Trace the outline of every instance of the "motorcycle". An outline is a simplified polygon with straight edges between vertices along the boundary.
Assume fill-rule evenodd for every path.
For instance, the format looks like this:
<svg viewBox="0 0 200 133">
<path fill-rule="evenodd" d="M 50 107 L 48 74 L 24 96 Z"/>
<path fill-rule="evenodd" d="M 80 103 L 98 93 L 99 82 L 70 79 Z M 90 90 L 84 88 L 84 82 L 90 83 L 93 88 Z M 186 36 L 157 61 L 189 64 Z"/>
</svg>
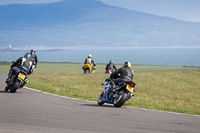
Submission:
<svg viewBox="0 0 200 133">
<path fill-rule="evenodd" d="M 105 73 L 109 73 L 110 74 L 114 72 L 115 71 L 117 70 L 115 69 L 109 69 L 105 71 Z"/>
<path fill-rule="evenodd" d="M 12 74 L 9 82 L 8 82 L 6 87 L 5 90 L 6 91 L 10 90 L 11 93 L 15 93 L 17 89 L 23 88 L 26 83 L 29 82 L 28 77 L 28 73 L 26 69 L 21 68 L 17 67 L 13 67 L 14 70 L 15 68 L 15 72 L 13 73 Z"/>
<path fill-rule="evenodd" d="M 115 89 L 111 90 L 111 85 L 114 85 L 114 82 L 112 80 L 108 79 L 109 80 L 106 80 L 104 84 L 102 82 L 102 85 L 104 85 L 104 90 L 99 97 L 97 102 L 99 106 L 100 105 L 104 105 L 102 104 L 107 103 L 114 104 L 115 107 L 121 107 L 123 104 L 134 96 L 133 92 L 135 92 L 135 89 L 134 88 L 136 84 L 133 82 L 132 81 L 120 82 L 119 85 L 116 86 Z"/>
<path fill-rule="evenodd" d="M 96 68 L 96 66 L 94 66 L 91 64 L 83 64 L 85 65 L 81 68 L 84 70 L 84 73 L 94 73 Z"/>
</svg>

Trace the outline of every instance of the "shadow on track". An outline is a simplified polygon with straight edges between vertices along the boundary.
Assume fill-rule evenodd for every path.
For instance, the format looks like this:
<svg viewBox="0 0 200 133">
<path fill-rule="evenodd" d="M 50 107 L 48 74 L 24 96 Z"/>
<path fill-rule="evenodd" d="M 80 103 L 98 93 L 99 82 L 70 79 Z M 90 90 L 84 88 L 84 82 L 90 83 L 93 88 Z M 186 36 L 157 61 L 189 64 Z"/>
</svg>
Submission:
<svg viewBox="0 0 200 133">
<path fill-rule="evenodd" d="M 99 104 L 81 104 L 81 106 L 86 106 L 95 107 L 99 107 L 112 108 L 117 108 L 115 107 L 111 104 L 97 105 Z"/>
<path fill-rule="evenodd" d="M 11 93 L 9 91 L 5 92 L 7 91 L 4 91 L 0 90 L 0 93 Z"/>
</svg>

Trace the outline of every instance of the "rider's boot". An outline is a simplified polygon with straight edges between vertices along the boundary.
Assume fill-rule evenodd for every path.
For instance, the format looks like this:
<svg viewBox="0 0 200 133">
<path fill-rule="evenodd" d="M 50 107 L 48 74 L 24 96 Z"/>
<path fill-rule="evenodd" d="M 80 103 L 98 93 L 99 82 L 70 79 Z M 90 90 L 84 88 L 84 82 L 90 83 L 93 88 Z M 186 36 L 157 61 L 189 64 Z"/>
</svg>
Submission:
<svg viewBox="0 0 200 133">
<path fill-rule="evenodd" d="M 6 80 L 5 83 L 9 84 L 7 83 L 9 83 L 11 79 L 12 73 L 13 72 L 12 69 L 10 69 Z"/>
<path fill-rule="evenodd" d="M 8 84 L 9 83 L 11 78 L 10 78 L 9 74 L 5 82 L 6 83 Z"/>
</svg>

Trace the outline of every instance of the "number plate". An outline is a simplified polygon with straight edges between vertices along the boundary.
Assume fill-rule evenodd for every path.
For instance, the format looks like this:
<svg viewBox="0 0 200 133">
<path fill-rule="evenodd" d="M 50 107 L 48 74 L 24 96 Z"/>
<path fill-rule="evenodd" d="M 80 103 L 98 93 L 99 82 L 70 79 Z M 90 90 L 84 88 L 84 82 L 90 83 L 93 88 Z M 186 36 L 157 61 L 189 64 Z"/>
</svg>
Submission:
<svg viewBox="0 0 200 133">
<path fill-rule="evenodd" d="M 131 92 L 133 92 L 133 90 L 134 88 L 128 84 L 126 88 L 128 90 Z"/>
<path fill-rule="evenodd" d="M 19 73 L 18 77 L 22 79 L 23 80 L 24 80 L 26 76 L 24 74 L 20 73 Z"/>
</svg>

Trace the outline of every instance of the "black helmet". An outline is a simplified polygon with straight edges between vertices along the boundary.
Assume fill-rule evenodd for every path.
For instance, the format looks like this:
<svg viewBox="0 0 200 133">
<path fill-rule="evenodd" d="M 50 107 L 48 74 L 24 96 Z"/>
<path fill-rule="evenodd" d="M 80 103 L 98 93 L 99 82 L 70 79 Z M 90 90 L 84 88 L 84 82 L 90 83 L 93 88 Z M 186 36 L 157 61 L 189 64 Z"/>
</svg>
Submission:
<svg viewBox="0 0 200 133">
<path fill-rule="evenodd" d="M 34 51 L 32 48 L 31 53 L 35 53 L 35 49 Z"/>
</svg>

